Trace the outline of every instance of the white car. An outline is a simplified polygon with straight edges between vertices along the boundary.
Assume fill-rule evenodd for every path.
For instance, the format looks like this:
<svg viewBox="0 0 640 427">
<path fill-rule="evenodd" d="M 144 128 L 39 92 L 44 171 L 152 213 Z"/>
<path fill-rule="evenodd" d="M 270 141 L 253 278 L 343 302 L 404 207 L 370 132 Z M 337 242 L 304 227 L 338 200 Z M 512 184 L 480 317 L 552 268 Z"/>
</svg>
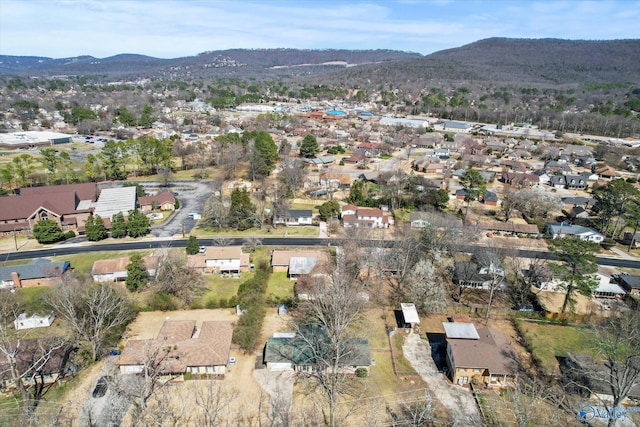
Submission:
<svg viewBox="0 0 640 427">
<path fill-rule="evenodd" d="M 204 246 L 200 246 L 199 249 L 199 253 L 201 253 L 201 254 L 206 252 L 206 247 Z"/>
</svg>

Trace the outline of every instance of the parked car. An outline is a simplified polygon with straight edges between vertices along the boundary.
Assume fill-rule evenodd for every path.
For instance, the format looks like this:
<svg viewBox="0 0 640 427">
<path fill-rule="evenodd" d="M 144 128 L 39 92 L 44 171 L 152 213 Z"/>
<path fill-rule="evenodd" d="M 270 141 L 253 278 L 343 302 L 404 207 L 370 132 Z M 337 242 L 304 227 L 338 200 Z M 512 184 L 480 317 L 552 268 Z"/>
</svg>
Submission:
<svg viewBox="0 0 640 427">
<path fill-rule="evenodd" d="M 201 254 L 206 252 L 206 246 L 200 246 L 199 249 L 199 253 Z"/>
<path fill-rule="evenodd" d="M 522 312 L 534 312 L 534 310 L 533 305 L 529 304 L 524 304 L 516 306 L 516 310 Z"/>
<path fill-rule="evenodd" d="M 111 378 L 106 376 L 101 376 L 98 380 L 92 394 L 93 398 L 99 398 L 103 397 L 106 393 L 108 389 L 108 382 Z"/>
</svg>

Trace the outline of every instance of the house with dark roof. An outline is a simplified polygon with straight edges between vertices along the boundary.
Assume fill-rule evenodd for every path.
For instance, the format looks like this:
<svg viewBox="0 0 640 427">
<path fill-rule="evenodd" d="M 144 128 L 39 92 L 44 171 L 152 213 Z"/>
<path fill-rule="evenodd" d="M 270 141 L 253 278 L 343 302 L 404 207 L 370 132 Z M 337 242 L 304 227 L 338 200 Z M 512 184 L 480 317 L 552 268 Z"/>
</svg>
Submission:
<svg viewBox="0 0 640 427">
<path fill-rule="evenodd" d="M 268 370 L 273 371 L 313 372 L 318 369 L 332 369 L 327 364 L 334 356 L 327 338 L 326 330 L 321 325 L 311 325 L 295 333 L 277 333 L 267 340 L 263 353 L 263 362 Z M 366 338 L 353 337 L 348 339 L 342 344 L 337 361 L 338 370 L 345 374 L 355 374 L 358 369 L 364 369 L 368 371 L 372 363 L 370 345 Z"/>
<path fill-rule="evenodd" d="M 635 296 L 640 296 L 640 276 L 636 275 L 624 274 L 620 274 L 617 279 L 617 283 L 628 293 Z"/>
<path fill-rule="evenodd" d="M 560 359 L 560 370 L 562 374 L 562 380 L 566 389 L 585 398 L 601 402 L 609 402 L 613 401 L 613 397 L 611 393 L 611 385 L 608 380 L 610 373 L 610 368 L 604 363 L 595 361 L 590 355 L 578 353 L 567 353 L 566 357 Z M 640 383 L 636 383 L 629 391 L 627 397 L 622 403 L 624 405 L 632 404 L 640 400 Z"/>
<path fill-rule="evenodd" d="M 55 383 L 69 372 L 69 359 L 75 348 L 69 345 L 59 345 L 63 340 L 54 336 L 49 338 L 27 339 L 5 343 L 7 349 L 12 351 L 16 363 L 15 368 L 19 375 L 23 375 L 22 382 L 28 387 L 36 384 L 43 385 Z M 3 353 L 0 357 L 0 390 L 14 389 L 16 385 L 12 377 L 12 367 Z"/>
<path fill-rule="evenodd" d="M 16 232 L 24 232 L 31 229 L 35 223 L 41 220 L 48 219 L 55 221 L 63 230 L 76 230 L 83 231 L 86 220 L 92 211 L 92 204 L 96 199 L 98 191 L 95 183 L 77 184 L 54 186 L 21 188 L 19 195 L 4 196 L 0 198 L 0 233 L 9 234 Z"/>
<path fill-rule="evenodd" d="M 308 225 L 313 225 L 313 215 L 312 210 L 300 210 L 290 209 L 285 212 L 278 214 L 274 215 L 273 220 L 273 225 L 301 226 Z"/>
<path fill-rule="evenodd" d="M 37 258 L 26 264 L 0 267 L 0 289 L 5 289 L 53 285 L 59 283 L 63 274 L 71 268 L 69 261 L 53 262 L 47 259 L 41 258 Z"/>
<path fill-rule="evenodd" d="M 134 374 L 142 372 L 151 360 L 154 364 L 156 369 L 163 375 L 181 375 L 185 373 L 221 377 L 226 373 L 232 339 L 233 327 L 231 322 L 223 321 L 204 321 L 198 329 L 196 320 L 165 320 L 156 339 L 140 340 L 131 340 L 127 342 L 116 364 L 122 374 Z"/>
<path fill-rule="evenodd" d="M 443 322 L 447 344 L 446 355 L 449 376 L 454 384 L 461 385 L 472 383 L 476 384 L 481 383 L 489 387 L 502 387 L 511 385 L 517 379 L 518 365 L 516 352 L 507 340 L 503 333 L 492 328 L 484 327 L 477 329 L 473 323 L 455 322 Z"/>
</svg>

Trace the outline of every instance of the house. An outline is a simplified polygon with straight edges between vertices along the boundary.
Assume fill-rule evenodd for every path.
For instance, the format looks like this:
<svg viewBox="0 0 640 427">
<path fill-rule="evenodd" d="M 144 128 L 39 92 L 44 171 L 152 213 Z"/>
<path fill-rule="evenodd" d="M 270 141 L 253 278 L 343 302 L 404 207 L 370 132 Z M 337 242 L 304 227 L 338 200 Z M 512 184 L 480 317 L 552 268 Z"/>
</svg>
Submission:
<svg viewBox="0 0 640 427">
<path fill-rule="evenodd" d="M 387 228 L 395 223 L 392 215 L 385 215 L 381 208 L 372 208 L 358 207 L 351 205 L 344 205 L 341 210 L 341 215 L 344 227 L 347 228 L 353 227 L 358 228 Z"/>
<path fill-rule="evenodd" d="M 41 316 L 36 314 L 29 316 L 25 313 L 21 313 L 14 321 L 14 326 L 16 330 L 32 329 L 33 328 L 48 327 L 52 324 L 55 319 L 55 315 L 51 314 Z"/>
<path fill-rule="evenodd" d="M 229 274 L 238 275 L 244 272 L 248 272 L 250 268 L 250 254 L 242 252 L 242 246 L 230 246 L 228 247 L 207 247 L 203 253 L 188 256 L 187 265 L 191 268 L 206 274 Z"/>
<path fill-rule="evenodd" d="M 569 189 L 584 189 L 588 186 L 585 178 L 579 175 L 567 175 L 565 176 L 566 182 L 566 188 Z"/>
<path fill-rule="evenodd" d="M 300 275 L 310 274 L 316 265 L 327 265 L 329 258 L 326 252 L 317 250 L 301 251 L 292 251 L 274 250 L 272 254 L 272 258 L 271 262 L 274 272 L 287 272 L 289 277 L 293 279 Z"/>
<path fill-rule="evenodd" d="M 335 157 L 331 156 L 319 156 L 317 157 L 308 159 L 304 159 L 304 163 L 310 164 L 314 166 L 323 166 L 335 163 Z"/>
<path fill-rule="evenodd" d="M 113 259 L 105 259 L 95 261 L 92 267 L 91 274 L 94 281 L 99 282 L 115 282 L 124 281 L 127 276 L 127 266 L 130 262 L 130 257 L 120 257 Z M 142 259 L 146 268 L 148 276 L 152 278 L 156 276 L 159 261 L 159 257 L 155 256 L 147 256 Z"/>
<path fill-rule="evenodd" d="M 421 229 L 426 227 L 430 225 L 430 223 L 428 220 L 429 215 L 425 212 L 413 212 L 409 214 L 410 224 L 411 229 Z"/>
<path fill-rule="evenodd" d="M 485 231 L 499 232 L 507 234 L 524 234 L 533 237 L 540 235 L 538 228 L 535 224 L 526 224 L 509 221 L 505 222 L 499 221 L 482 221 L 477 224 L 478 228 Z"/>
<path fill-rule="evenodd" d="M 142 372 L 145 368 L 145 364 L 153 362 L 156 369 L 163 375 L 181 375 L 185 373 L 221 377 L 225 375 L 229 358 L 233 328 L 232 323 L 225 321 L 203 321 L 199 329 L 195 320 L 165 320 L 156 339 L 144 340 L 132 340 L 128 341 L 116 363 L 122 374 L 133 374 Z"/>
<path fill-rule="evenodd" d="M 301 226 L 308 225 L 313 225 L 313 215 L 312 210 L 296 210 L 290 209 L 280 214 L 274 215 L 273 221 L 273 225 Z"/>
<path fill-rule="evenodd" d="M 561 238 L 569 236 L 592 242 L 599 243 L 604 240 L 604 236 L 592 228 L 576 225 L 566 225 L 563 223 L 546 223 L 546 229 L 553 239 Z"/>
<path fill-rule="evenodd" d="M 636 296 L 640 296 L 640 275 L 632 275 L 622 273 L 624 274 L 619 275 L 617 281 L 626 292 L 632 295 Z"/>
<path fill-rule="evenodd" d="M 490 206 L 497 206 L 498 200 L 497 194 L 491 191 L 486 191 L 485 194 L 479 197 L 479 201 L 480 201 L 484 204 Z"/>
<path fill-rule="evenodd" d="M 69 261 L 53 262 L 43 258 L 37 258 L 26 264 L 0 267 L 0 289 L 20 288 L 29 287 L 54 285 L 60 283 L 61 278 L 64 273 L 71 268 Z"/>
<path fill-rule="evenodd" d="M 447 344 L 446 355 L 449 376 L 454 384 L 463 385 L 470 383 L 481 384 L 491 387 L 503 387 L 511 384 L 517 379 L 517 354 L 502 332 L 486 327 L 476 328 L 473 323 L 455 322 L 443 322 Z"/>
<path fill-rule="evenodd" d="M 597 168 L 596 168 L 595 172 L 600 178 L 605 179 L 612 179 L 616 178 L 620 176 L 618 172 L 613 168 L 607 165 L 604 165 Z"/>
<path fill-rule="evenodd" d="M 332 369 L 325 364 L 330 358 L 331 349 L 328 343 L 326 331 L 321 325 L 311 325 L 295 333 L 277 333 L 267 340 L 263 353 L 263 362 L 268 370 L 275 371 L 313 372 L 317 369 Z M 355 374 L 359 368 L 368 371 L 372 363 L 369 343 L 366 338 L 354 337 L 347 340 L 337 362 L 338 370 L 345 374 Z"/>
<path fill-rule="evenodd" d="M 500 181 L 506 184 L 513 185 L 521 187 L 531 186 L 535 185 L 539 183 L 539 177 L 534 174 L 521 173 L 503 172 Z"/>
<path fill-rule="evenodd" d="M 593 292 L 593 297 L 600 299 L 609 299 L 613 298 L 620 299 L 624 296 L 625 290 L 619 285 L 614 282 L 607 276 L 601 274 L 597 274 L 598 282 L 598 286 Z"/>
<path fill-rule="evenodd" d="M 492 262 L 487 268 L 486 266 L 482 267 L 473 262 L 463 261 L 455 263 L 454 277 L 453 278 L 455 283 L 462 287 L 482 289 L 488 290 L 497 285 L 496 289 L 502 289 L 504 285 L 501 282 L 505 275 L 504 270 L 498 266 L 494 266 Z"/>
<path fill-rule="evenodd" d="M 96 199 L 98 192 L 96 183 L 21 188 L 19 195 L 6 196 L 0 197 L 0 233 L 9 234 L 16 232 L 24 232 L 31 229 L 35 223 L 41 220 L 48 219 L 55 221 L 63 230 L 84 230 L 84 225 L 92 210 L 92 204 Z"/>
<path fill-rule="evenodd" d="M 438 130 L 458 132 L 470 132 L 472 128 L 471 124 L 467 122 L 454 121 L 450 120 L 440 120 L 434 124 L 434 129 Z"/>
<path fill-rule="evenodd" d="M 150 212 L 154 210 L 169 211 L 175 210 L 175 198 L 173 193 L 168 191 L 164 191 L 152 196 L 142 197 L 138 198 L 138 204 L 140 209 L 143 213 Z"/>
<path fill-rule="evenodd" d="M 69 370 L 68 362 L 71 354 L 75 349 L 67 345 L 59 346 L 55 344 L 59 341 L 56 336 L 42 339 L 22 339 L 18 342 L 7 342 L 6 347 L 15 350 L 16 369 L 20 375 L 32 370 L 21 379 L 26 386 L 48 384 L 54 383 L 66 375 Z M 0 390 L 12 389 L 16 387 L 11 372 L 12 368 L 4 354 L 0 358 Z"/>
<path fill-rule="evenodd" d="M 567 353 L 566 357 L 561 359 L 560 368 L 562 375 L 562 381 L 567 389 L 586 398 L 594 400 L 598 402 L 612 402 L 611 387 L 607 380 L 610 374 L 610 368 L 604 363 L 600 363 L 596 361 L 590 356 L 586 354 L 572 353 Z M 630 388 L 627 398 L 621 403 L 624 405 L 632 404 L 640 399 L 640 382 Z"/>
</svg>

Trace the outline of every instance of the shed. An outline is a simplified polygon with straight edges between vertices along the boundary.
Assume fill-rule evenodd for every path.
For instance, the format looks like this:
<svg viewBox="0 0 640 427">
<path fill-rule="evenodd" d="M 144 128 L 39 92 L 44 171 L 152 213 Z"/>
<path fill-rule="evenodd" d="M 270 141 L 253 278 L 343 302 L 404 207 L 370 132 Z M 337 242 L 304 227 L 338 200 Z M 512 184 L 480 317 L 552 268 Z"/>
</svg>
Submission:
<svg viewBox="0 0 640 427">
<path fill-rule="evenodd" d="M 401 303 L 401 308 L 404 320 L 404 321 L 412 326 L 419 325 L 420 321 L 415 304 L 411 303 Z"/>
<path fill-rule="evenodd" d="M 14 322 L 15 329 L 18 330 L 30 329 L 34 328 L 47 327 L 51 326 L 56 317 L 52 314 L 42 316 L 35 314 L 28 317 L 26 313 L 21 313 Z"/>
</svg>

